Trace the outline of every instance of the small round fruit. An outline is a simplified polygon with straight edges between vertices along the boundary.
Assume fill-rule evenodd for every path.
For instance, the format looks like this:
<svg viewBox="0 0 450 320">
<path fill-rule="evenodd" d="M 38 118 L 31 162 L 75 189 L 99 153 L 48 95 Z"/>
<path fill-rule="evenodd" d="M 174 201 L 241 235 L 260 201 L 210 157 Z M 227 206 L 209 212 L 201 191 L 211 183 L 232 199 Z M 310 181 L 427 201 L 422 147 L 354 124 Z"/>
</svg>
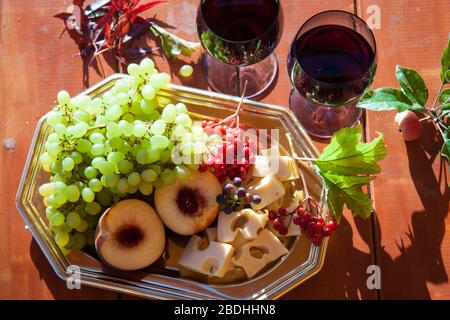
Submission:
<svg viewBox="0 0 450 320">
<path fill-rule="evenodd" d="M 148 266 L 157 260 L 163 252 L 165 247 L 165 234 L 164 227 L 156 212 L 150 205 L 143 201 L 132 199 L 128 199 L 119 202 L 104 212 L 98 223 L 95 238 L 95 247 L 101 259 L 109 265 L 117 269 L 124 270 L 136 270 L 144 268 Z"/>
<path fill-rule="evenodd" d="M 416 140 L 420 137 L 422 130 L 419 117 L 412 111 L 408 110 L 398 113 L 395 117 L 395 122 L 397 123 L 405 141 L 412 141 Z"/>
<path fill-rule="evenodd" d="M 186 78 L 191 76 L 193 73 L 193 67 L 190 65 L 184 65 L 180 68 L 179 72 L 181 76 Z"/>
</svg>

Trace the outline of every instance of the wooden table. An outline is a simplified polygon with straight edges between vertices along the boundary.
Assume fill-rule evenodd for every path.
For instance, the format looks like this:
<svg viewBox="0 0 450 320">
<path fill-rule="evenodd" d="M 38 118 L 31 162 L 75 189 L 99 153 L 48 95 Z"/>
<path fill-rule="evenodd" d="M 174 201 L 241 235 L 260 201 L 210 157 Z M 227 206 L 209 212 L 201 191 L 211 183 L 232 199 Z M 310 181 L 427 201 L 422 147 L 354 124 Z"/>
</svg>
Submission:
<svg viewBox="0 0 450 320">
<path fill-rule="evenodd" d="M 370 187 L 375 213 L 369 220 L 353 219 L 348 213 L 331 240 L 324 268 L 316 277 L 287 294 L 285 299 L 393 299 L 397 298 L 450 299 L 450 233 L 445 231 L 450 227 L 449 206 L 449 193 L 440 175 L 440 160 L 437 155 L 439 144 L 431 142 L 435 132 L 428 126 L 420 141 L 405 144 L 393 121 L 394 113 L 370 113 L 366 115 L 365 127 L 369 140 L 379 131 L 384 133 L 389 154 L 382 164 L 383 173 Z M 77 51 L 74 43 L 66 35 L 59 39 L 63 25 L 53 15 L 64 10 L 71 0 L 1 0 L 0 5 L 0 96 L 3 114 L 0 123 L 0 258 L 0 299 L 122 299 L 122 295 L 86 287 L 81 290 L 68 291 L 64 283 L 55 276 L 48 263 L 29 233 L 15 207 L 14 198 L 34 128 L 39 117 L 47 111 L 59 89 L 65 88 L 72 93 L 80 92 L 87 85 L 96 83 L 102 76 L 93 69 L 84 67 L 80 59 L 71 55 Z M 285 29 L 277 52 L 280 68 L 276 86 L 262 101 L 287 106 L 290 83 L 286 71 L 286 57 L 289 45 L 301 24 L 314 13 L 329 9 L 341 9 L 356 13 L 366 19 L 376 5 L 381 11 L 381 29 L 375 30 L 378 46 L 378 69 L 374 87 L 395 85 L 394 68 L 396 64 L 412 67 L 421 71 L 433 95 L 437 91 L 441 52 L 445 46 L 450 25 L 450 2 L 446 0 L 332 0 L 328 1 L 284 0 Z M 188 39 L 196 40 L 195 19 L 198 0 L 173 0 L 157 7 L 149 16 L 156 12 L 159 18 L 176 28 L 175 32 Z M 156 56 L 157 67 L 164 71 L 174 71 L 174 82 L 196 87 L 207 87 L 198 66 L 192 79 L 182 80 L 175 76 L 181 62 L 169 64 Z M 374 264 L 381 267 L 381 290 L 369 290 L 366 285 L 367 267 Z M 102 66 L 105 74 L 112 74 L 114 70 L 103 60 Z"/>
</svg>

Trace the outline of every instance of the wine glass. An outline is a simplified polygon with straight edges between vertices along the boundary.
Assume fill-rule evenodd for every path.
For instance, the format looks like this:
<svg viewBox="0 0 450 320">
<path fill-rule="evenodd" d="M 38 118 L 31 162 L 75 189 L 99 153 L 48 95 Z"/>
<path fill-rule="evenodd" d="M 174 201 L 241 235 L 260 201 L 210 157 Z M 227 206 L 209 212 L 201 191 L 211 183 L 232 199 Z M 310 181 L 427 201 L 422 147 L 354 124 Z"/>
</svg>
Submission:
<svg viewBox="0 0 450 320">
<path fill-rule="evenodd" d="M 210 86 L 216 91 L 228 94 L 241 96 L 245 82 L 246 84 L 245 97 L 254 97 L 262 93 L 268 88 L 275 78 L 277 70 L 277 59 L 273 52 L 279 41 L 283 26 L 283 17 L 281 5 L 279 0 L 201 0 L 197 16 L 197 28 L 201 43 L 206 52 L 203 58 L 204 74 Z"/>
<path fill-rule="evenodd" d="M 373 33 L 364 21 L 356 15 L 344 11 L 332 10 L 317 14 L 304 23 L 298 32 L 291 46 L 288 58 L 288 72 L 294 87 L 291 91 L 289 103 L 290 107 L 304 127 L 311 135 L 321 138 L 329 138 L 341 128 L 354 126 L 361 117 L 362 109 L 356 107 L 357 102 L 371 84 L 375 75 L 376 67 L 376 42 Z"/>
</svg>

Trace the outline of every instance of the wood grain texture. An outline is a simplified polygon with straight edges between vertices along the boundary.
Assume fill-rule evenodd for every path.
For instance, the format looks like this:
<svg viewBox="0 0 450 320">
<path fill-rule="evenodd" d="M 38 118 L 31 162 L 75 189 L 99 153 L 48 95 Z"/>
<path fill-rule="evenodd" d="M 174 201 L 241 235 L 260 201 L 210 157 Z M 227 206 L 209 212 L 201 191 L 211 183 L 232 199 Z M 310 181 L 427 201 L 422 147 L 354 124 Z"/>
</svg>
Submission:
<svg viewBox="0 0 450 320">
<path fill-rule="evenodd" d="M 450 285 L 448 279 L 450 268 L 450 235 L 446 230 L 450 227 L 449 206 L 449 192 L 446 188 L 438 152 L 442 141 L 435 141 L 436 132 L 432 126 L 424 125 L 424 133 L 419 141 L 405 143 L 402 138 L 393 120 L 395 112 L 382 113 L 368 112 L 368 135 L 373 138 L 378 131 L 384 133 L 389 154 L 382 164 L 383 174 L 373 183 L 373 193 L 377 222 L 376 247 L 382 278 L 381 298 L 386 299 L 406 298 L 411 299 L 450 299 Z M 447 41 L 450 28 L 450 21 L 447 14 L 450 10 L 450 1 L 430 1 L 410 0 L 406 1 L 362 0 L 358 2 L 358 10 L 364 18 L 368 16 L 367 9 L 369 5 L 378 5 L 381 9 L 381 30 L 375 30 L 378 47 L 378 59 L 379 63 L 374 87 L 389 86 L 397 86 L 395 78 L 395 65 L 399 64 L 419 71 L 428 85 L 430 93 L 430 103 L 432 103 L 439 87 L 440 58 Z"/>
</svg>

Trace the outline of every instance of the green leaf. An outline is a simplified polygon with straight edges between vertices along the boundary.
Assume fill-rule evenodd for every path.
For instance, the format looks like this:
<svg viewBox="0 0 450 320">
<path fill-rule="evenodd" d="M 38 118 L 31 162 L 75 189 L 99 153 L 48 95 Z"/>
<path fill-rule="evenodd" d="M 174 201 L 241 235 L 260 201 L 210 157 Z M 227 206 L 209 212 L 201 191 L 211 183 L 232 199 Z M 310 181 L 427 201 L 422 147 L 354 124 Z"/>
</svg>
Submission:
<svg viewBox="0 0 450 320">
<path fill-rule="evenodd" d="M 190 42 L 180 38 L 154 23 L 151 24 L 150 29 L 154 35 L 160 38 L 162 48 L 166 56 L 173 59 L 181 54 L 189 57 L 200 48 L 200 42 Z"/>
<path fill-rule="evenodd" d="M 348 128 L 333 137 L 330 144 L 325 148 L 323 152 L 314 163 L 318 166 L 321 171 L 330 171 L 344 175 L 367 174 L 375 174 L 380 172 L 380 168 L 376 162 L 382 159 L 386 156 L 386 148 L 381 134 L 370 143 L 359 143 L 361 139 L 361 129 L 358 125 L 353 128 Z"/>
<path fill-rule="evenodd" d="M 441 150 L 441 156 L 445 157 L 446 158 L 450 161 L 450 130 L 446 130 L 444 133 L 444 143 Z"/>
<path fill-rule="evenodd" d="M 356 215 L 366 217 L 370 216 L 372 203 L 369 197 L 361 191 L 361 187 L 367 184 L 373 179 L 375 174 L 380 173 L 380 168 L 377 162 L 383 159 L 387 153 L 386 147 L 382 136 L 380 135 L 372 141 L 368 143 L 361 142 L 361 126 L 356 126 L 353 128 L 344 128 L 334 134 L 329 145 L 325 147 L 318 159 L 313 161 L 318 173 L 322 176 L 327 189 L 328 203 L 337 220 L 342 217 L 344 204 Z"/>
<path fill-rule="evenodd" d="M 450 89 L 447 89 L 442 91 L 439 97 L 439 101 L 442 103 L 445 103 L 450 102 Z"/>
<path fill-rule="evenodd" d="M 450 83 L 450 71 L 449 73 L 450 67 L 450 36 L 446 47 L 444 50 L 441 60 L 441 67 L 442 65 L 440 76 L 443 84 Z"/>
<path fill-rule="evenodd" d="M 334 214 L 337 221 L 339 221 L 343 214 L 343 209 L 344 203 L 351 210 L 354 215 L 361 216 L 365 218 L 369 217 L 372 211 L 372 200 L 367 195 L 362 192 L 361 187 L 369 183 L 374 177 L 346 176 L 338 175 L 331 172 L 325 172 L 322 176 L 327 187 L 327 193 L 328 203 Z"/>
<path fill-rule="evenodd" d="M 422 106 L 417 104 L 413 104 L 405 95 L 402 91 L 397 89 L 391 88 L 380 88 L 373 91 L 367 92 L 360 100 L 357 107 L 375 111 L 397 110 L 399 112 L 409 110 L 421 112 L 426 110 Z"/>
<path fill-rule="evenodd" d="M 400 85 L 403 92 L 413 104 L 418 104 L 421 106 L 425 106 L 428 99 L 428 90 L 424 81 L 420 74 L 414 70 L 410 69 L 397 65 L 396 70 L 396 77 Z"/>
</svg>

